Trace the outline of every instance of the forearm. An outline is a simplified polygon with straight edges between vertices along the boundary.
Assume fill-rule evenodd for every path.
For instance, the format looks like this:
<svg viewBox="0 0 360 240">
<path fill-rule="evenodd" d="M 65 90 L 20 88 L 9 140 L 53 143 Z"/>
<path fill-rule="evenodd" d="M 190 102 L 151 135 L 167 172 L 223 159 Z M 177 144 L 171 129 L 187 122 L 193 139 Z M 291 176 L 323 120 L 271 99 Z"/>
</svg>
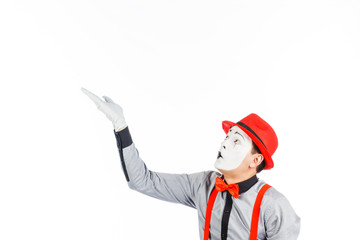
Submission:
<svg viewBox="0 0 360 240">
<path fill-rule="evenodd" d="M 123 170 L 127 182 L 131 181 L 130 180 L 125 162 L 124 155 L 124 149 L 128 148 L 129 146 L 133 144 L 133 143 L 128 127 L 124 127 L 121 131 L 114 131 L 116 139 L 121 162 L 121 166 Z"/>
</svg>

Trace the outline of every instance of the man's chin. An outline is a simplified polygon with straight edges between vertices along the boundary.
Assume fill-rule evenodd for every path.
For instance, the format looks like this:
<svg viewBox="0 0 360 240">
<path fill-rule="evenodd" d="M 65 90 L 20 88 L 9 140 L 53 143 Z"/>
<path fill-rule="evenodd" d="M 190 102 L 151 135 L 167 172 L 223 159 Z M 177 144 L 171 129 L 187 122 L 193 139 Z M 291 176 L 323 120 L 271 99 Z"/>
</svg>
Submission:
<svg viewBox="0 0 360 240">
<path fill-rule="evenodd" d="M 218 161 L 219 159 L 215 162 L 214 167 L 221 172 L 224 171 L 228 171 L 233 169 L 230 169 L 224 166 L 225 165 Z"/>
<path fill-rule="evenodd" d="M 226 164 L 225 164 L 220 160 L 224 160 L 222 159 L 217 159 L 214 165 L 214 167 L 222 173 L 224 172 L 228 172 L 233 170 L 237 168 L 239 166 L 233 167 L 235 166 L 226 166 Z"/>
<path fill-rule="evenodd" d="M 220 171 L 221 169 L 221 164 L 222 166 L 221 161 L 222 160 L 218 158 L 215 162 L 214 165 L 214 167 Z"/>
</svg>

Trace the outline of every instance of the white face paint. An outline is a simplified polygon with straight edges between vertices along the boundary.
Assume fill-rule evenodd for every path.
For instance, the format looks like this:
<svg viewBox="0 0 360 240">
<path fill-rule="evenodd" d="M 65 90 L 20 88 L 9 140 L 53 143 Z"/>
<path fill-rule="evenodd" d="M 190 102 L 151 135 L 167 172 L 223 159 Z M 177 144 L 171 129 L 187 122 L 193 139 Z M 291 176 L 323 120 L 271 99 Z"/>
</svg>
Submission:
<svg viewBox="0 0 360 240">
<path fill-rule="evenodd" d="M 251 151 L 252 147 L 252 141 L 250 137 L 241 129 L 237 126 L 233 126 L 229 131 L 224 141 L 222 142 L 218 157 L 214 165 L 216 169 L 228 170 L 232 170 L 238 167 L 241 163 L 247 154 Z"/>
</svg>

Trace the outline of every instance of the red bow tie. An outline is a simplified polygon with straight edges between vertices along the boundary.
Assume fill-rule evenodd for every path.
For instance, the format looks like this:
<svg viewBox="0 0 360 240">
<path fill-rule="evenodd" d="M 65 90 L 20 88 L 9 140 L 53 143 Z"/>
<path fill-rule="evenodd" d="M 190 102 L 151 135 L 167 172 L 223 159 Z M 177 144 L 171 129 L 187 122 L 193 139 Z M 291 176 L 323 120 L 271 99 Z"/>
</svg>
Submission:
<svg viewBox="0 0 360 240">
<path fill-rule="evenodd" d="M 224 182 L 221 178 L 218 177 L 216 178 L 215 189 L 218 191 L 222 192 L 226 190 L 235 198 L 238 198 L 239 196 L 239 186 L 236 184 L 229 184 L 229 185 Z"/>
</svg>

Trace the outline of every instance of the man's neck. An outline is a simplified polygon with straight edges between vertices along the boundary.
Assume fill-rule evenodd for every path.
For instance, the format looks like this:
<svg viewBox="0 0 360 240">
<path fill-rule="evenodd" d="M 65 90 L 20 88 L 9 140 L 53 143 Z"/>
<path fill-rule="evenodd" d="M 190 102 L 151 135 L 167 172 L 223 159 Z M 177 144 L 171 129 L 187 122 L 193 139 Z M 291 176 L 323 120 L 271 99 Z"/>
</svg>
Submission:
<svg viewBox="0 0 360 240">
<path fill-rule="evenodd" d="M 242 182 L 249 179 L 255 175 L 256 175 L 256 171 L 255 173 L 251 171 L 252 172 L 243 173 L 234 175 L 229 173 L 223 172 L 224 178 L 227 184 L 233 184 L 237 183 Z"/>
</svg>

